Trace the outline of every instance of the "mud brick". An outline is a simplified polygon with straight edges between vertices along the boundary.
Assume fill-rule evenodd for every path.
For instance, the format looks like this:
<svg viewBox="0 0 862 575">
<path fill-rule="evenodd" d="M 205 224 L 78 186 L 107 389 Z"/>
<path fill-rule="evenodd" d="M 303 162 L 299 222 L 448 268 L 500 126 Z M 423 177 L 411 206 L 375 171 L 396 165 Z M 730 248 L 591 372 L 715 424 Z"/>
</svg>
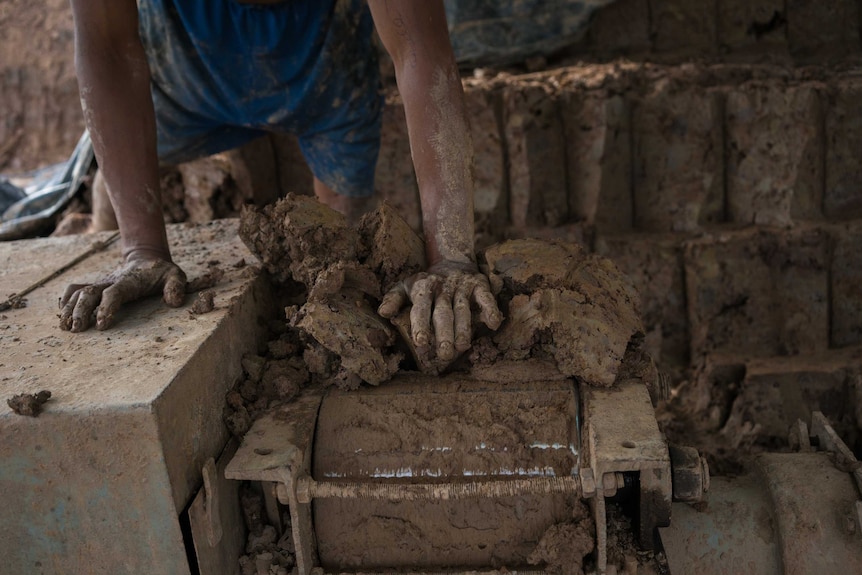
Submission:
<svg viewBox="0 0 862 575">
<path fill-rule="evenodd" d="M 721 102 L 717 93 L 702 88 L 679 85 L 667 78 L 656 83 L 650 92 L 635 104 L 633 112 L 634 152 L 634 200 L 635 228 L 646 231 L 690 231 L 702 224 L 722 221 L 724 217 L 724 172 L 722 152 Z"/>
<path fill-rule="evenodd" d="M 718 43 L 721 48 L 734 52 L 756 50 L 767 50 L 772 51 L 785 50 L 787 46 L 786 35 L 786 13 L 784 0 L 718 0 Z"/>
<path fill-rule="evenodd" d="M 714 53 L 717 47 L 716 12 L 716 0 L 649 0 L 651 18 L 651 31 L 654 49 L 658 52 L 678 52 L 690 54 L 699 54 Z"/>
<path fill-rule="evenodd" d="M 422 229 L 421 207 L 416 179 L 413 165 L 405 115 L 402 103 L 396 95 L 390 95 L 383 110 L 381 134 L 381 146 L 375 173 L 375 192 L 381 200 L 385 200 L 394 207 L 413 229 L 418 231 Z"/>
<path fill-rule="evenodd" d="M 296 137 L 290 134 L 273 133 L 268 136 L 276 157 L 280 192 L 282 197 L 288 193 L 294 193 L 302 195 L 314 195 L 313 184 L 313 175 L 303 156 Z"/>
<path fill-rule="evenodd" d="M 822 230 L 800 228 L 788 231 L 753 229 L 723 233 L 688 242 L 685 249 L 686 290 L 691 334 L 691 351 L 693 358 L 709 352 L 746 354 L 752 357 L 801 354 L 826 349 L 829 339 L 828 265 L 830 238 Z"/>
<path fill-rule="evenodd" d="M 651 47 L 649 5 L 643 0 L 618 0 L 598 10 L 593 16 L 587 34 L 586 44 L 589 49 L 598 53 L 625 54 L 649 51 Z"/>
<path fill-rule="evenodd" d="M 839 57 L 858 53 L 860 48 L 859 25 L 859 9 L 856 0 L 831 0 L 827 2 L 820 0 L 786 0 L 788 27 L 788 40 L 792 54 L 799 58 L 812 61 L 827 57 Z"/>
<path fill-rule="evenodd" d="M 740 386 L 722 433 L 729 436 L 755 435 L 757 444 L 769 446 L 782 445 L 786 443 L 790 426 L 799 419 L 809 424 L 814 410 L 823 412 L 841 436 L 852 445 L 858 434 L 856 419 L 856 388 L 862 362 L 862 348 L 856 347 L 791 358 L 783 357 L 750 360 L 745 365 L 745 377 Z"/>
<path fill-rule="evenodd" d="M 271 139 L 272 134 L 256 139 L 240 147 L 226 152 L 222 154 L 230 165 L 230 174 L 244 198 L 252 198 L 255 204 L 259 206 L 276 201 L 282 194 L 281 189 L 280 174 L 282 166 L 276 163 L 275 150 Z"/>
<path fill-rule="evenodd" d="M 831 276 L 832 286 L 832 324 L 831 342 L 833 346 L 839 347 L 862 343 L 862 224 L 857 223 L 850 225 L 842 226 L 834 231 L 834 251 Z"/>
<path fill-rule="evenodd" d="M 499 230 L 508 222 L 508 204 L 506 195 L 505 162 L 500 121 L 498 120 L 501 109 L 501 101 L 499 93 L 482 87 L 475 87 L 464 90 L 474 149 L 474 207 L 478 230 Z"/>
<path fill-rule="evenodd" d="M 787 87 L 771 82 L 767 84 L 749 84 L 728 93 L 726 103 L 726 170 L 729 217 L 734 222 L 784 226 L 791 224 L 791 219 L 814 219 L 822 216 L 823 186 L 823 140 L 819 92 L 814 86 Z"/>
<path fill-rule="evenodd" d="M 862 138 L 862 82 L 840 82 L 832 95 L 826 110 L 826 187 L 824 191 L 824 213 L 828 218 L 845 219 L 862 217 Z"/>
<path fill-rule="evenodd" d="M 611 236 L 599 236 L 596 241 L 596 252 L 612 260 L 632 281 L 641 298 L 641 310 L 647 334 L 653 334 L 654 345 L 649 350 L 655 361 L 664 364 L 687 365 L 689 340 L 686 306 L 682 238 L 671 234 L 627 234 Z"/>
<path fill-rule="evenodd" d="M 517 227 L 548 225 L 554 226 L 564 223 L 568 216 L 568 202 L 566 184 L 564 137 L 558 100 L 551 87 L 543 82 L 522 82 L 511 84 L 504 89 L 503 98 L 505 139 L 509 162 L 510 220 Z"/>
<path fill-rule="evenodd" d="M 561 100 L 566 140 L 569 195 L 569 202 L 572 216 L 589 224 L 594 224 L 601 231 L 615 232 L 631 230 L 633 222 L 631 152 L 631 112 L 627 101 L 621 96 L 608 96 L 605 92 L 585 91 L 572 88 L 563 93 Z"/>
</svg>

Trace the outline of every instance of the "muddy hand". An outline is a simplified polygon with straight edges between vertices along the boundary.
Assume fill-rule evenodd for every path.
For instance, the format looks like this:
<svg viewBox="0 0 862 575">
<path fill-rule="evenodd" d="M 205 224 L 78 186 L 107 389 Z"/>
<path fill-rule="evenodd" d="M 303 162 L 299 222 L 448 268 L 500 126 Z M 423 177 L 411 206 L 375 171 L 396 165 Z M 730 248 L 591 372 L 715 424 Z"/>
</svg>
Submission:
<svg viewBox="0 0 862 575">
<path fill-rule="evenodd" d="M 132 301 L 161 292 L 165 302 L 173 308 L 182 305 L 185 293 L 186 279 L 185 273 L 172 262 L 161 258 L 148 256 L 137 256 L 133 254 L 127 258 L 125 263 L 103 280 L 92 284 L 73 284 L 68 287 L 60 302 L 60 328 L 67 331 L 80 332 L 89 329 L 94 310 L 96 314 L 96 329 L 103 330 L 109 328 L 114 322 L 114 315 L 123 304 Z"/>
<path fill-rule="evenodd" d="M 491 291 L 488 280 L 475 266 L 448 262 L 442 262 L 429 269 L 427 273 L 419 273 L 399 284 L 385 295 L 377 313 L 386 318 L 393 318 L 409 302 L 413 304 L 410 314 L 411 336 L 418 349 L 436 344 L 437 357 L 445 361 L 453 360 L 456 355 L 470 348 L 472 341 L 472 303 L 478 307 L 481 321 L 492 330 L 496 330 L 502 322 L 503 316 Z"/>
</svg>

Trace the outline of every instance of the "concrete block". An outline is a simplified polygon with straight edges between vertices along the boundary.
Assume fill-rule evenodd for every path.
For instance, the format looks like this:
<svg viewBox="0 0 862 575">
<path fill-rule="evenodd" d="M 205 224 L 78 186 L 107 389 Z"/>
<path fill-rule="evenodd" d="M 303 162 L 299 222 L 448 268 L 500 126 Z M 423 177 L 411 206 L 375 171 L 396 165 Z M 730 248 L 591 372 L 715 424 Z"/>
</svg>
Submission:
<svg viewBox="0 0 862 575">
<path fill-rule="evenodd" d="M 421 231 L 422 227 L 421 207 L 419 199 L 418 186 L 413 165 L 405 114 L 400 98 L 396 95 L 390 95 L 383 110 L 382 119 L 381 146 L 375 173 L 375 192 L 379 198 L 386 201 L 395 208 L 414 230 Z"/>
<path fill-rule="evenodd" d="M 823 58 L 838 58 L 859 53 L 860 47 L 859 22 L 859 7 L 856 0 L 831 0 L 827 2 L 820 0 L 786 0 L 786 8 L 788 24 L 787 34 L 791 52 L 795 58 L 821 63 Z"/>
<path fill-rule="evenodd" d="M 564 223 L 569 214 L 566 184 L 564 135 L 557 98 L 552 89 L 546 82 L 522 82 L 508 84 L 503 92 L 504 130 L 509 163 L 510 219 L 514 226 L 521 227 L 546 225 L 555 226 Z"/>
<path fill-rule="evenodd" d="M 745 365 L 745 377 L 738 390 L 721 434 L 735 439 L 737 443 L 754 440 L 759 445 L 772 447 L 786 443 L 790 426 L 798 420 L 810 423 L 813 411 L 822 411 L 841 437 L 852 446 L 858 435 L 856 416 L 856 384 L 862 363 L 862 348 L 855 347 L 841 350 L 833 350 L 808 356 L 768 358 L 748 361 Z"/>
<path fill-rule="evenodd" d="M 834 229 L 834 250 L 831 274 L 831 314 L 831 342 L 833 346 L 840 347 L 862 343 L 862 224 L 856 223 Z"/>
<path fill-rule="evenodd" d="M 594 12 L 587 32 L 586 47 L 593 52 L 603 54 L 626 54 L 648 52 L 651 48 L 649 3 L 644 0 L 618 0 Z"/>
<path fill-rule="evenodd" d="M 651 19 L 651 33 L 655 52 L 677 52 L 690 55 L 715 53 L 717 47 L 716 0 L 649 0 Z"/>
<path fill-rule="evenodd" d="M 829 340 L 829 282 L 828 278 L 829 236 L 821 230 L 804 228 L 787 231 L 769 231 L 755 228 L 736 232 L 727 232 L 688 242 L 685 249 L 686 288 L 691 337 L 692 358 L 711 352 L 759 357 L 807 353 L 827 349 Z"/>
<path fill-rule="evenodd" d="M 472 137 L 474 152 L 474 206 L 477 230 L 492 232 L 503 228 L 508 220 L 508 202 L 505 175 L 505 160 L 500 122 L 501 100 L 499 93 L 483 87 L 466 87 L 465 92 L 465 99 Z"/>
<path fill-rule="evenodd" d="M 771 84 L 748 84 L 728 92 L 726 102 L 726 167 L 728 216 L 733 222 L 785 226 L 797 219 L 814 219 L 822 217 L 823 185 L 823 139 L 819 89 L 810 85 L 791 87 Z"/>
<path fill-rule="evenodd" d="M 112 330 L 74 334 L 58 329 L 57 299 L 70 281 L 94 281 L 114 269 L 120 259 L 120 243 L 90 257 L 29 295 L 26 308 L 9 310 L 0 315 L 0 389 L 3 397 L 47 389 L 53 394 L 39 418 L 22 417 L 0 407 L 0 483 L 5 494 L 0 512 L 0 553 L 5 573 L 190 573 L 179 518 L 200 485 L 203 462 L 220 454 L 229 436 L 221 418 L 225 394 L 242 372 L 240 362 L 244 353 L 256 350 L 260 338 L 258 316 L 270 314 L 266 284 L 257 274 L 231 266 L 240 259 L 253 260 L 236 235 L 236 221 L 223 221 L 192 228 L 171 225 L 169 232 L 174 258 L 192 279 L 205 273 L 209 262 L 218 260 L 226 273 L 216 287 L 215 311 L 193 317 L 186 308 L 170 309 L 155 297 L 125 307 Z M 92 235 L 0 243 L 0 293 L 17 292 L 84 252 L 94 240 Z"/>
<path fill-rule="evenodd" d="M 572 217 L 594 225 L 602 232 L 617 232 L 631 230 L 633 224 L 631 111 L 628 102 L 620 95 L 608 96 L 605 92 L 585 91 L 573 86 L 562 93 L 561 102 L 566 141 L 566 151 L 568 175 L 569 203 Z"/>
<path fill-rule="evenodd" d="M 718 43 L 720 48 L 731 53 L 764 51 L 773 52 L 787 50 L 786 29 L 786 13 L 784 0 L 718 0 Z"/>
<path fill-rule="evenodd" d="M 828 218 L 839 219 L 846 219 L 862 217 L 862 156 L 858 153 L 862 146 L 862 83 L 850 81 L 837 83 L 834 93 L 830 94 L 829 104 L 826 108 L 826 186 L 824 192 L 824 213 Z"/>
<path fill-rule="evenodd" d="M 633 112 L 634 147 L 634 212 L 635 228 L 646 231 L 691 231 L 706 223 L 721 222 L 724 218 L 724 181 L 722 119 L 721 101 L 717 93 L 691 84 L 679 84 L 667 78 L 659 80 L 635 105 Z"/>
<path fill-rule="evenodd" d="M 651 355 L 656 362 L 666 365 L 687 365 L 689 358 L 689 332 L 686 311 L 685 279 L 684 275 L 682 238 L 672 235 L 644 234 L 613 235 L 599 235 L 596 240 L 596 252 L 612 260 L 632 281 L 641 298 L 641 310 Z"/>
</svg>

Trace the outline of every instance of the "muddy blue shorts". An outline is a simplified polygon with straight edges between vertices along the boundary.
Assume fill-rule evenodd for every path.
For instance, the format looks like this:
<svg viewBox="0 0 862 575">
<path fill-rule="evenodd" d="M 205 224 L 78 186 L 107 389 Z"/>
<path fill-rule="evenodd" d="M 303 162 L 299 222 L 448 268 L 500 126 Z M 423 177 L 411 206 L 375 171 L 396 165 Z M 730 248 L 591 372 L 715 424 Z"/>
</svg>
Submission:
<svg viewBox="0 0 862 575">
<path fill-rule="evenodd" d="M 140 31 L 150 66 L 157 124 L 159 161 L 165 165 L 175 164 L 234 148 L 270 131 L 294 133 L 314 175 L 338 194 L 364 198 L 372 193 L 375 166 L 379 148 L 382 100 L 376 51 L 372 43 L 373 22 L 365 0 L 291 0 L 269 5 L 244 4 L 233 0 L 139 0 Z"/>
</svg>

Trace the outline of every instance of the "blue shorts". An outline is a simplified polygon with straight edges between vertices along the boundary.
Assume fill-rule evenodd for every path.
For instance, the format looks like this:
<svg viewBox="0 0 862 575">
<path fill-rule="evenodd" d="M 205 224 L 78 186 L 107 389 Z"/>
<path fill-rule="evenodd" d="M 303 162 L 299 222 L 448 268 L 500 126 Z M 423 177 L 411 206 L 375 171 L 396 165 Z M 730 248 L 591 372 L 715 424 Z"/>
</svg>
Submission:
<svg viewBox="0 0 862 575">
<path fill-rule="evenodd" d="M 315 176 L 338 194 L 354 197 L 371 196 L 379 146 L 382 100 L 376 51 L 372 43 L 373 22 L 365 0 L 292 0 L 270 5 L 246 4 L 233 0 L 139 0 L 140 32 L 150 67 L 157 127 L 159 160 L 163 164 L 176 164 L 237 147 L 271 130 L 296 134 L 304 156 Z"/>
</svg>

